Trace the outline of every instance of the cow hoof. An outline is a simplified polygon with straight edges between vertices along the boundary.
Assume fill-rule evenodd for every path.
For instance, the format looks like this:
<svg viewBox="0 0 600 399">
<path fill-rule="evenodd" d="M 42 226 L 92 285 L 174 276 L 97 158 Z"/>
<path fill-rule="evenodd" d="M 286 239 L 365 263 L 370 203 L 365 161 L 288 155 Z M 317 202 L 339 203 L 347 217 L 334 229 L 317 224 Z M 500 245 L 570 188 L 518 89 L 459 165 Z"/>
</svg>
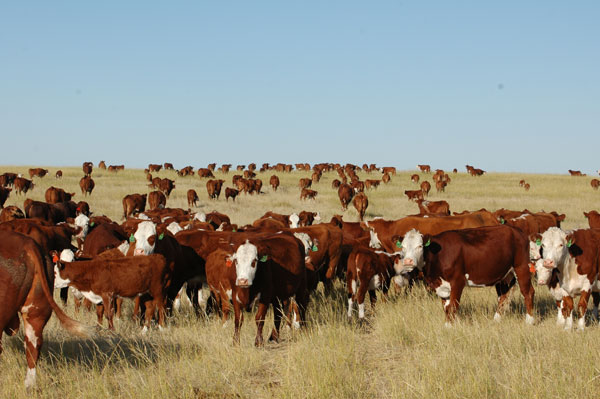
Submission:
<svg viewBox="0 0 600 399">
<path fill-rule="evenodd" d="M 444 327 L 447 328 L 451 328 L 452 326 L 453 325 L 449 322 L 445 322 Z"/>
<path fill-rule="evenodd" d="M 494 321 L 499 322 L 501 321 L 501 316 L 497 311 L 494 315 Z"/>
<path fill-rule="evenodd" d="M 525 320 L 526 324 L 529 325 L 533 325 L 534 323 L 534 317 L 528 314 L 527 313 Z"/>
<path fill-rule="evenodd" d="M 145 335 L 145 333 L 146 335 L 148 331 L 148 327 L 146 326 L 144 326 L 141 331 L 141 333 Z"/>
</svg>

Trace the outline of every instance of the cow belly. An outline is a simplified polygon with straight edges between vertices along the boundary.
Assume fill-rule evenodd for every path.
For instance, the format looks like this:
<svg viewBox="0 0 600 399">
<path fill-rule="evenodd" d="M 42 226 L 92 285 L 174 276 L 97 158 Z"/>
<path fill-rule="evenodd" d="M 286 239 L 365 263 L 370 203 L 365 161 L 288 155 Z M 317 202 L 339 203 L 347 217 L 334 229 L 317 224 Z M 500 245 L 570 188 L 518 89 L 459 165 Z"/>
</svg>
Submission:
<svg viewBox="0 0 600 399">
<path fill-rule="evenodd" d="M 578 295 L 583 291 L 591 291 L 592 284 L 588 279 L 587 275 L 581 275 L 576 272 L 570 273 L 569 279 L 564 279 L 561 283 L 561 288 L 571 296 Z"/>
<path fill-rule="evenodd" d="M 97 305 L 98 304 L 102 303 L 102 297 L 96 294 L 92 291 L 80 291 L 83 296 L 91 302 Z"/>
</svg>

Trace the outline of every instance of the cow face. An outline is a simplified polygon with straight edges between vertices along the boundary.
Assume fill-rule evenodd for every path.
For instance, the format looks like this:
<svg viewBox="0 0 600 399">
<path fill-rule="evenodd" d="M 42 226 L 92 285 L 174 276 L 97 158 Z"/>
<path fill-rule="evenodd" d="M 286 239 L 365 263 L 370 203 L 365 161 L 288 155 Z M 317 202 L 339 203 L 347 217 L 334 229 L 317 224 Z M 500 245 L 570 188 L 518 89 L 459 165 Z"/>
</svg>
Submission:
<svg viewBox="0 0 600 399">
<path fill-rule="evenodd" d="M 230 257 L 228 261 L 235 262 L 236 272 L 236 286 L 245 287 L 251 286 L 257 270 L 258 254 L 257 247 L 247 240 L 244 244 L 240 245 L 234 254 Z"/>
<path fill-rule="evenodd" d="M 416 230 L 413 229 L 407 232 L 401 244 L 400 250 L 402 259 L 402 272 L 403 274 L 411 272 L 416 267 L 420 269 L 423 267 L 424 259 L 424 245 L 429 245 L 429 238 L 425 244 L 423 235 Z"/>
<path fill-rule="evenodd" d="M 541 246 L 542 240 L 542 235 L 538 233 L 529 235 L 529 251 L 530 261 L 534 262 L 534 263 L 541 259 L 543 251 Z"/>
<path fill-rule="evenodd" d="M 311 251 L 318 251 L 318 241 L 315 237 L 314 241 L 307 233 L 294 233 L 294 236 L 301 241 L 304 247 L 305 259 L 305 264 L 312 266 L 310 256 Z"/>
<path fill-rule="evenodd" d="M 544 260 L 542 259 L 538 259 L 535 263 L 535 268 L 537 279 L 538 286 L 539 285 L 544 285 L 548 284 L 552 276 L 553 267 L 545 267 L 544 264 Z"/>
<path fill-rule="evenodd" d="M 86 215 L 82 214 L 79 214 L 74 220 L 74 222 L 75 226 L 80 227 L 81 231 L 75 236 L 83 240 L 87 235 L 89 228 L 89 219 Z"/>
<path fill-rule="evenodd" d="M 566 233 L 557 227 L 552 227 L 542 234 L 541 243 L 541 253 L 543 261 L 543 266 L 549 268 L 555 268 L 564 263 L 568 255 L 568 245 Z"/>
<path fill-rule="evenodd" d="M 133 235 L 134 239 L 135 246 L 134 255 L 149 255 L 153 253 L 155 248 L 156 234 L 156 226 L 153 222 L 145 221 L 138 224 L 135 234 Z"/>
<path fill-rule="evenodd" d="M 370 237 L 369 247 L 376 249 L 380 249 L 382 245 L 379 239 L 377 234 L 373 229 L 369 229 Z"/>
<path fill-rule="evenodd" d="M 54 285 L 55 289 L 59 289 L 66 288 L 70 282 L 70 279 L 62 278 L 60 272 L 65 268 L 60 262 L 72 262 L 76 259 L 72 250 L 66 249 L 61 252 L 59 258 L 57 252 L 52 250 L 51 254 L 54 265 L 54 272 L 55 276 Z"/>
<path fill-rule="evenodd" d="M 298 215 L 295 213 L 294 213 L 290 215 L 288 219 L 289 219 L 289 223 L 291 228 L 296 228 L 298 227 L 298 223 L 300 219 Z"/>
</svg>

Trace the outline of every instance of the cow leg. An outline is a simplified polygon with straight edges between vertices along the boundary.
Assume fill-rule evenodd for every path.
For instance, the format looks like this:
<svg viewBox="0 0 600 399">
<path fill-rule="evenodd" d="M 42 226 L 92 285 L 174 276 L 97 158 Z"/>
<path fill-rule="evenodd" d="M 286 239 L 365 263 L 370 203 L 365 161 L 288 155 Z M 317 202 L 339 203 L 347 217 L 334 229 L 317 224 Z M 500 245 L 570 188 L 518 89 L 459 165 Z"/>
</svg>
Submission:
<svg viewBox="0 0 600 399">
<path fill-rule="evenodd" d="M 240 303 L 237 299 L 233 301 L 234 315 L 234 332 L 233 341 L 234 345 L 239 345 L 240 341 L 240 332 L 243 321 L 243 314 Z"/>
<path fill-rule="evenodd" d="M 369 280 L 370 282 L 370 276 L 368 279 L 364 278 L 363 279 L 364 275 L 360 275 L 361 281 L 358 288 L 357 293 L 355 297 L 358 304 L 358 314 L 359 320 L 364 319 L 365 315 L 365 307 L 364 302 L 367 291 Z"/>
<path fill-rule="evenodd" d="M 102 299 L 104 307 L 104 313 L 108 321 L 108 326 L 109 330 L 114 330 L 113 317 L 114 312 L 113 311 L 113 297 L 112 295 L 104 294 L 106 295 L 102 295 Z"/>
<path fill-rule="evenodd" d="M 564 325 L 566 321 L 563 315 L 562 310 L 562 298 L 561 300 L 557 300 L 556 303 L 558 311 L 557 312 L 557 320 L 556 322 L 558 326 L 562 326 Z"/>
<path fill-rule="evenodd" d="M 153 307 L 153 312 L 154 314 L 154 309 L 156 309 L 158 313 L 158 326 L 159 330 L 163 330 L 165 327 L 165 321 L 166 309 L 165 305 L 166 299 L 161 296 L 156 295 L 158 296 L 152 301 Z"/>
<path fill-rule="evenodd" d="M 600 292 L 592 292 L 593 304 L 593 308 L 592 313 L 593 317 L 597 322 L 599 319 L 599 315 L 598 308 L 600 304 Z"/>
<path fill-rule="evenodd" d="M 279 342 L 279 331 L 281 322 L 283 315 L 283 310 L 282 306 L 285 306 L 281 303 L 273 303 L 274 319 L 274 327 L 269 338 L 269 341 Z"/>
<path fill-rule="evenodd" d="M 123 298 L 121 297 L 117 297 L 115 300 L 115 309 L 116 317 L 119 319 L 121 319 L 122 315 L 122 308 Z"/>
<path fill-rule="evenodd" d="M 80 309 L 82 303 L 81 299 L 78 299 L 78 298 L 74 296 L 74 304 L 75 312 L 78 313 Z"/>
<path fill-rule="evenodd" d="M 146 300 L 145 302 L 144 300 L 145 309 L 144 322 L 144 326 L 142 330 L 142 333 L 146 333 L 150 328 L 152 319 L 154 316 L 155 311 L 154 304 L 155 300 Z"/>
<path fill-rule="evenodd" d="M 574 305 L 573 298 L 569 296 L 564 296 L 562 302 L 562 312 L 563 316 L 565 319 L 565 324 L 564 329 L 569 331 L 572 327 L 573 322 L 572 317 L 572 312 Z"/>
<path fill-rule="evenodd" d="M 36 365 L 39 358 L 40 350 L 43 343 L 43 329 L 50 317 L 52 312 L 47 303 L 36 306 L 39 303 L 31 303 L 32 307 L 25 307 L 21 309 L 28 309 L 22 312 L 22 316 L 24 324 L 25 334 L 25 346 L 28 369 L 25 380 L 25 387 L 30 388 L 35 385 L 36 377 Z"/>
<path fill-rule="evenodd" d="M 91 311 L 92 302 L 86 298 L 83 299 L 83 304 L 87 311 Z"/>
<path fill-rule="evenodd" d="M 104 309 L 104 304 L 102 303 L 98 304 L 96 306 L 97 321 L 98 325 L 102 326 L 103 321 Z"/>
<path fill-rule="evenodd" d="M 371 307 L 373 311 L 375 310 L 375 306 L 377 301 L 377 297 L 376 292 L 375 290 L 369 290 L 368 292 L 369 294 Z"/>
<path fill-rule="evenodd" d="M 507 304 L 506 300 L 507 300 L 511 289 L 514 285 L 516 281 L 514 277 L 508 282 L 502 281 L 496 284 L 495 287 L 497 293 L 498 299 L 497 311 L 494 315 L 494 320 L 499 322 L 504 314 Z"/>
<path fill-rule="evenodd" d="M 529 271 L 529 267 L 527 262 L 524 262 L 521 267 L 514 268 L 520 290 L 524 298 L 526 309 L 527 315 L 525 320 L 527 324 L 534 324 L 533 307 L 534 293 L 535 291 L 531 283 L 531 275 Z"/>
<path fill-rule="evenodd" d="M 264 343 L 262 334 L 266 315 L 268 308 L 269 304 L 261 301 L 259 303 L 257 312 L 255 318 L 257 328 L 257 332 L 255 340 L 255 346 L 262 347 Z"/>
<path fill-rule="evenodd" d="M 62 302 L 63 306 L 65 306 L 67 305 L 68 293 L 69 287 L 65 287 L 60 289 L 60 298 Z"/>
<path fill-rule="evenodd" d="M 449 299 L 444 300 L 444 307 L 446 318 L 445 326 L 449 327 L 456 318 L 456 314 L 458 310 L 461 296 L 465 285 L 465 280 L 459 280 L 451 284 L 450 290 L 450 294 Z"/>
<path fill-rule="evenodd" d="M 227 323 L 229 315 L 230 307 L 230 301 L 228 296 L 226 293 L 222 293 L 220 297 L 221 306 L 222 320 L 222 326 L 225 327 Z"/>
<path fill-rule="evenodd" d="M 578 319 L 577 326 L 578 330 L 583 331 L 585 328 L 585 317 L 588 303 L 591 292 L 589 291 L 581 291 L 580 298 L 578 305 Z"/>
</svg>

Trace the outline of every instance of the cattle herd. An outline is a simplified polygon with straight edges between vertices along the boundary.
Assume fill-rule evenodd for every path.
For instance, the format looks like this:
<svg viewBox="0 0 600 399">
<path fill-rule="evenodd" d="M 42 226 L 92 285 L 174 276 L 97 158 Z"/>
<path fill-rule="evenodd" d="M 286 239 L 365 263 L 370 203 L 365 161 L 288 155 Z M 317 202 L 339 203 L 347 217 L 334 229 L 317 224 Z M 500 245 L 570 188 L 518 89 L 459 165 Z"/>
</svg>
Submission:
<svg viewBox="0 0 600 399">
<path fill-rule="evenodd" d="M 145 333 L 156 323 L 160 330 L 167 326 L 170 314 L 179 306 L 179 296 L 185 290 L 197 312 L 216 313 L 226 322 L 233 307 L 234 343 L 239 343 L 242 312 L 256 310 L 256 346 L 263 346 L 263 329 L 268 308 L 273 308 L 274 324 L 269 339 L 277 342 L 282 321 L 300 329 L 305 323 L 311 294 L 321 282 L 326 292 L 333 289 L 333 280 L 340 279 L 347 285 L 347 317 L 352 318 L 356 304 L 358 319 L 365 319 L 365 299 L 367 292 L 374 307 L 379 289 L 385 296 L 390 288 L 407 289 L 420 281 L 441 299 L 447 326 L 454 321 L 464 287 L 495 286 L 499 302 L 493 319 L 500 320 L 506 308 L 509 291 L 516 284 L 524 298 L 527 323 L 534 323 L 534 289 L 531 276 L 536 275 L 538 286 L 546 285 L 556 300 L 557 322 L 571 329 L 575 296 L 580 296 L 576 313 L 578 329 L 584 329 L 588 299 L 592 296 L 596 317 L 600 300 L 599 266 L 600 240 L 600 215 L 597 211 L 584 212 L 591 228 L 565 232 L 560 227 L 566 216 L 557 212 L 536 212 L 501 209 L 452 212 L 447 201 L 427 201 L 432 185 L 421 177 L 429 175 L 438 192 L 443 192 L 453 179 L 442 169 L 431 171 L 430 165 L 417 165 L 423 175 L 414 174 L 409 179 L 420 188 L 403 193 L 418 205 L 419 213 L 396 220 L 364 219 L 369 202 L 366 192 L 396 179 L 396 168 L 372 165 L 306 164 L 263 164 L 259 172 L 288 173 L 295 169 L 311 175 L 298 180 L 301 200 L 314 200 L 318 193 L 310 188 L 326 173 L 338 173 L 332 184 L 344 212 L 352 202 L 361 222 L 348 222 L 339 214 L 325 222 L 317 211 L 282 214 L 269 211 L 249 225 L 237 225 L 226 214 L 193 212 L 200 198 L 194 189 L 187 192 L 188 209 L 167 208 L 167 199 L 176 187 L 175 180 L 151 176 L 163 169 L 174 170 L 172 163 L 150 164 L 144 174 L 152 191 L 148 194 L 131 193 L 122 199 L 123 219 L 116 221 L 92 211 L 86 201 L 73 202 L 74 194 L 53 186 L 46 190 L 44 202 L 25 198 L 22 210 L 15 206 L 3 206 L 13 188 L 17 196 L 35 188 L 33 178 L 45 178 L 48 169 L 29 169 L 30 180 L 14 173 L 0 175 L 0 321 L 0 334 L 16 335 L 23 319 L 27 362 L 26 387 L 34 386 L 43 328 L 53 312 L 68 331 L 83 337 L 92 337 L 95 330 L 70 318 L 53 299 L 52 287 L 58 289 L 64 306 L 70 291 L 76 307 L 94 305 L 99 326 L 106 317 L 109 329 L 114 329 L 113 315 L 120 316 L 123 297 L 135 300 L 133 315 Z M 225 187 L 225 197 L 234 201 L 239 194 L 260 195 L 265 189 L 256 174 L 257 165 L 238 165 L 230 187 Z M 216 163 L 195 172 L 205 181 L 209 200 L 218 199 L 226 181 L 215 177 Z M 94 195 L 93 164 L 85 161 L 80 185 L 82 196 Z M 382 175 L 379 179 L 360 180 L 356 171 Z M 269 179 L 270 190 L 277 191 L 281 181 L 275 173 Z M 467 174 L 479 178 L 487 172 L 467 165 Z M 188 166 L 176 171 L 178 176 L 194 176 L 194 167 Z M 101 163 L 97 167 L 116 173 L 125 167 Z M 227 175 L 233 165 L 223 164 L 217 171 Z M 211 296 L 202 302 L 202 287 L 209 287 Z M 581 172 L 569 170 L 572 176 L 584 176 Z M 598 189 L 597 178 L 591 187 Z M 520 181 L 527 191 L 530 185 Z"/>
</svg>

